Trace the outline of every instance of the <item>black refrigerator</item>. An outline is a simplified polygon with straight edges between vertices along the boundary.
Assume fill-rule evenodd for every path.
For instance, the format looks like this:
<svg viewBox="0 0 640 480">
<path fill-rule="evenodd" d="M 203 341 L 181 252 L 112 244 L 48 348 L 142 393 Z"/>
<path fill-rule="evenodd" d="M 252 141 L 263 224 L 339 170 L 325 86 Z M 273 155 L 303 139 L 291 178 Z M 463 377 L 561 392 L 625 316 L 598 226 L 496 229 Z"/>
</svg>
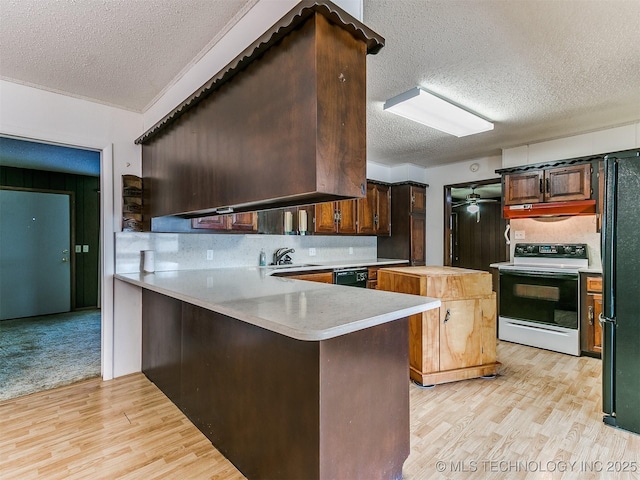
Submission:
<svg viewBox="0 0 640 480">
<path fill-rule="evenodd" d="M 604 423 L 640 434 L 640 151 L 635 150 L 606 155 L 604 160 L 605 182 L 605 201 L 602 234 L 603 286 L 603 311 L 601 319 L 603 333 L 602 354 Z"/>
</svg>

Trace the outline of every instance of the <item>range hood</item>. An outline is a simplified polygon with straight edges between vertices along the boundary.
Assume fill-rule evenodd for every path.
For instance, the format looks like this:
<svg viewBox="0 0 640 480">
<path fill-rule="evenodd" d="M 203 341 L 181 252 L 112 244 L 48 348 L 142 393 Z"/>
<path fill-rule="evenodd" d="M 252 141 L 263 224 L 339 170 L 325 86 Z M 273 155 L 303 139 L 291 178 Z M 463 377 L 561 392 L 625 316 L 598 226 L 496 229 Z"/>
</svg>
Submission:
<svg viewBox="0 0 640 480">
<path fill-rule="evenodd" d="M 261 210 L 366 196 L 366 54 L 376 54 L 384 45 L 384 39 L 329 1 L 303 0 L 243 52 L 137 140 L 142 147 L 142 169 L 145 188 L 145 218 L 175 215 L 190 217 Z"/>
<path fill-rule="evenodd" d="M 503 217 L 507 219 L 540 217 L 561 216 L 592 215 L 596 213 L 596 200 L 585 200 L 583 201 L 552 202 L 515 205 L 510 205 L 504 206 L 503 213 Z"/>
</svg>

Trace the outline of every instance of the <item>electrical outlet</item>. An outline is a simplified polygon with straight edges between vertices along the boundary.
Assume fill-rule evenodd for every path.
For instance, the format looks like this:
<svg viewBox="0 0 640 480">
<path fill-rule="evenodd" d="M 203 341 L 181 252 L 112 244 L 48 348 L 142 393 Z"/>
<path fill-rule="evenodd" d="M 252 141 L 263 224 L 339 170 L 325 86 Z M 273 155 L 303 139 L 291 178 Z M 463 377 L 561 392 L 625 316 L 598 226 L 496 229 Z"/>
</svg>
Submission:
<svg viewBox="0 0 640 480">
<path fill-rule="evenodd" d="M 353 247 L 349 247 L 348 251 L 349 255 L 352 255 L 353 253 Z"/>
<path fill-rule="evenodd" d="M 524 240 L 525 238 L 525 232 L 524 230 L 520 230 L 518 231 L 514 231 L 514 236 L 516 240 Z"/>
<path fill-rule="evenodd" d="M 82 249 L 81 245 L 75 245 L 75 253 L 81 253 Z"/>
<path fill-rule="evenodd" d="M 208 260 L 213 260 L 213 250 L 207 250 L 207 255 L 206 253 L 207 259 Z"/>
<path fill-rule="evenodd" d="M 89 245 L 83 245 L 82 248 L 82 252 L 84 253 L 88 253 L 89 251 Z"/>
<path fill-rule="evenodd" d="M 309 256 L 316 256 L 316 249 L 314 248 L 309 248 Z"/>
</svg>

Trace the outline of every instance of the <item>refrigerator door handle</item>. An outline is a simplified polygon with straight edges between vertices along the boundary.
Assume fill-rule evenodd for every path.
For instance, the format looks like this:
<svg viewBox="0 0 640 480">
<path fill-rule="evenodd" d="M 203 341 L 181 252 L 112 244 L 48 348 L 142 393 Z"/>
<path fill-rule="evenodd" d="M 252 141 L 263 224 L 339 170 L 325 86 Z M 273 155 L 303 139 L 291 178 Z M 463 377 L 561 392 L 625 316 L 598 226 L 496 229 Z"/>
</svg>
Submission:
<svg viewBox="0 0 640 480">
<path fill-rule="evenodd" d="M 615 353 L 614 355 L 616 327 L 610 319 L 615 318 L 615 266 L 616 254 L 615 250 L 617 233 L 616 229 L 617 211 L 616 207 L 618 166 L 615 158 L 605 158 L 605 182 L 604 219 L 601 233 L 602 265 L 603 269 L 602 312 L 599 317 L 602 327 L 602 408 L 605 415 L 605 422 L 609 423 L 614 420 L 615 410 Z"/>
<path fill-rule="evenodd" d="M 603 275 L 603 314 L 604 318 L 615 318 L 615 264 L 616 258 L 615 245 L 617 234 L 616 229 L 617 211 L 616 207 L 617 187 L 618 165 L 615 159 L 605 161 L 605 199 L 604 208 L 605 212 L 603 226 L 601 233 L 601 244 Z"/>
</svg>

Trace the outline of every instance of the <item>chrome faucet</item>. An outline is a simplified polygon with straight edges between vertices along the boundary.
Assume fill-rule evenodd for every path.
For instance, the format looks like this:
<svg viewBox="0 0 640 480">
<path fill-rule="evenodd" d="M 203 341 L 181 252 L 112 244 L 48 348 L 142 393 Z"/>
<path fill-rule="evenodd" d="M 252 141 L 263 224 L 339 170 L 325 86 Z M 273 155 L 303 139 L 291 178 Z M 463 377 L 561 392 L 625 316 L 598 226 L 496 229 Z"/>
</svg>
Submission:
<svg viewBox="0 0 640 480">
<path fill-rule="evenodd" d="M 272 265 L 276 265 L 291 264 L 292 260 L 288 253 L 293 253 L 296 251 L 292 248 L 279 248 L 274 252 L 273 257 L 273 261 Z"/>
</svg>

